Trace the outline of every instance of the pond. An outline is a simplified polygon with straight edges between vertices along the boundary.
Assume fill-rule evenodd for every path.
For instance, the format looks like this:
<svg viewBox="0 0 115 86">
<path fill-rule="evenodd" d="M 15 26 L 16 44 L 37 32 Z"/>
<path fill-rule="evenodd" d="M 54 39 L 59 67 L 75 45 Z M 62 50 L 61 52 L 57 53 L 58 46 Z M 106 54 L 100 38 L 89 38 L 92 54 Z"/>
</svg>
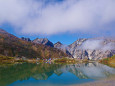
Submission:
<svg viewBox="0 0 115 86">
<path fill-rule="evenodd" d="M 0 86 L 64 86 L 76 84 L 81 84 L 89 82 L 91 82 L 102 79 L 110 77 L 113 75 L 115 75 L 115 69 L 105 65 L 97 63 L 92 63 L 74 64 L 69 65 L 63 64 L 48 64 L 50 63 L 36 64 L 25 63 L 21 64 L 18 64 L 6 66 L 0 66 Z"/>
</svg>

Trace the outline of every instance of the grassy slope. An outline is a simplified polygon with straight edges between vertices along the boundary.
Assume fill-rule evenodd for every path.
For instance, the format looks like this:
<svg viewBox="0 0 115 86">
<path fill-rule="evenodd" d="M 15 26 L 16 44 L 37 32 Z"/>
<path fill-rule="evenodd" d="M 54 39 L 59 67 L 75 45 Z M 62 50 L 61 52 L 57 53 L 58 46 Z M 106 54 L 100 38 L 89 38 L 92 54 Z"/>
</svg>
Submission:
<svg viewBox="0 0 115 86">
<path fill-rule="evenodd" d="M 109 58 L 104 59 L 100 61 L 102 63 L 108 65 L 112 67 L 115 67 L 115 55 Z"/>
</svg>

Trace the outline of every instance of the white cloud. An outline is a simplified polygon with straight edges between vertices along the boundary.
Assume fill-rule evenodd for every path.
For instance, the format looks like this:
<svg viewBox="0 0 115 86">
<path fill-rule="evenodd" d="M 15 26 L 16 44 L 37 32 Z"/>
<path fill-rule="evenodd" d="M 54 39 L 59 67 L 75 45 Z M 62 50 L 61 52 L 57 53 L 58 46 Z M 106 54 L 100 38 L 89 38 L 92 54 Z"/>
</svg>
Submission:
<svg viewBox="0 0 115 86">
<path fill-rule="evenodd" d="M 115 43 L 113 42 L 105 42 L 105 40 L 99 39 L 90 39 L 86 40 L 79 48 L 81 49 L 90 50 L 101 50 L 105 51 L 110 50 L 114 50 L 115 48 Z"/>
<path fill-rule="evenodd" d="M 109 27 L 109 24 L 115 22 L 115 0 L 65 0 L 61 2 L 45 3 L 46 0 L 0 0 L 0 24 L 7 22 L 14 26 L 17 29 L 18 33 L 20 29 L 21 33 L 28 34 L 45 34 L 49 35 L 66 32 L 78 32 L 76 31 L 84 32 L 99 33 L 97 32 L 103 31 L 105 32 L 109 30 L 112 33 L 114 29 L 114 27 L 109 28 L 105 28 L 105 26 Z M 54 1 L 56 0 L 51 0 Z"/>
</svg>

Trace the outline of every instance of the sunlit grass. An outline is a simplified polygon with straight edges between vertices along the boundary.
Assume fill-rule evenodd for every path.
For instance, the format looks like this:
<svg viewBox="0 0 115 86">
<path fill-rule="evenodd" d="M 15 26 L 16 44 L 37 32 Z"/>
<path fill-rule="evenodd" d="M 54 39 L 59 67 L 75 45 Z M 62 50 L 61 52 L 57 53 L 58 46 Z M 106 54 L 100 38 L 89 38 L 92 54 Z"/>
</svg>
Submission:
<svg viewBox="0 0 115 86">
<path fill-rule="evenodd" d="M 115 67 L 115 54 L 114 56 L 101 60 L 100 63 L 102 63 L 108 65 L 112 67 Z"/>
<path fill-rule="evenodd" d="M 63 63 L 70 64 L 78 62 L 74 59 L 72 58 L 71 58 L 59 58 L 61 59 L 56 59 L 55 58 L 54 63 L 60 63 L 65 64 Z"/>
</svg>

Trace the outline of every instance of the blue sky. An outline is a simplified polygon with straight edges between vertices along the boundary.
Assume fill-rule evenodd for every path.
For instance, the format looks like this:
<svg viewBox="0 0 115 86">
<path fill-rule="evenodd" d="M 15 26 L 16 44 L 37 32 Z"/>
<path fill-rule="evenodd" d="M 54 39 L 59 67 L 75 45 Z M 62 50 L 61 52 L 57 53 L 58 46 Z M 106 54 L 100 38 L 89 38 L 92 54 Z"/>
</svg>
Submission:
<svg viewBox="0 0 115 86">
<path fill-rule="evenodd" d="M 59 41 L 64 44 L 67 44 L 68 45 L 72 43 L 78 39 L 81 38 L 90 38 L 94 37 L 94 36 L 86 34 L 78 33 L 65 33 L 59 34 L 48 36 L 46 36 L 42 35 L 42 36 L 38 34 L 39 35 L 30 35 L 32 36 L 29 35 L 19 34 L 14 31 L 13 27 L 12 27 L 8 24 L 3 24 L 5 25 L 1 25 L 0 28 L 1 28 L 14 35 L 20 38 L 22 37 L 31 38 L 29 39 L 33 40 L 37 38 L 48 38 L 51 42 L 55 43 Z"/>
<path fill-rule="evenodd" d="M 83 38 L 102 37 L 115 37 L 115 10 L 115 0 L 0 0 L 0 28 L 1 28 L 17 36 L 18 37 L 27 37 L 32 39 L 32 40 L 36 38 L 47 38 L 54 43 L 55 43 L 58 41 L 62 42 L 64 44 L 70 44 L 77 40 L 79 38 Z"/>
</svg>

